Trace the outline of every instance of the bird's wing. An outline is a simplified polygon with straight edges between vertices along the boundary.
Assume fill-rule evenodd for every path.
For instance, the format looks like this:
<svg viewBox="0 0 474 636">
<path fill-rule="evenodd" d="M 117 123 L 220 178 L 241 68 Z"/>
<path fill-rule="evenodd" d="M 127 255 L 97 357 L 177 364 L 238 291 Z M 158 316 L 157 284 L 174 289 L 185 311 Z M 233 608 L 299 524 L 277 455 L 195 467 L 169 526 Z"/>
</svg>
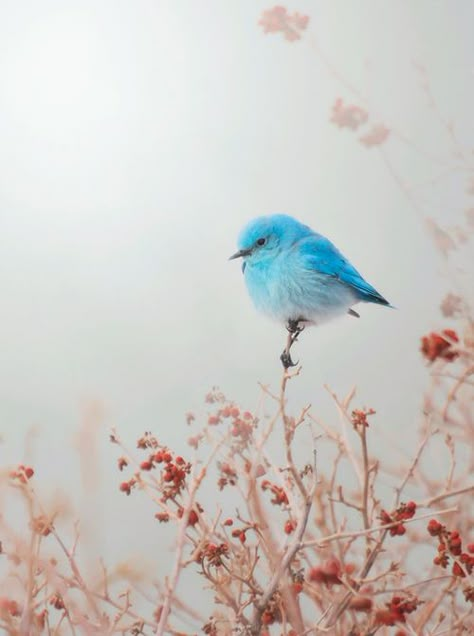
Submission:
<svg viewBox="0 0 474 636">
<path fill-rule="evenodd" d="M 352 288 L 361 301 L 379 303 L 377 304 L 389 305 L 388 301 L 370 285 L 328 239 L 321 235 L 315 233 L 299 241 L 294 246 L 303 260 L 305 268 L 313 270 L 317 272 L 337 279 Z"/>
</svg>

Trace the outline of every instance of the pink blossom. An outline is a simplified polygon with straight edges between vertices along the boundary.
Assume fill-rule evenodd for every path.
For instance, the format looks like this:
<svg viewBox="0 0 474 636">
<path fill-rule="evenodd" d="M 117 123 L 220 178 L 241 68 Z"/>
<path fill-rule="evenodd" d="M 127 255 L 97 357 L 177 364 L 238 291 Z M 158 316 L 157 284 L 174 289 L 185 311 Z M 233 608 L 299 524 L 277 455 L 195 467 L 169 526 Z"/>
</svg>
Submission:
<svg viewBox="0 0 474 636">
<path fill-rule="evenodd" d="M 464 305 L 462 298 L 460 296 L 450 293 L 448 294 L 441 303 L 440 308 L 443 316 L 448 317 L 456 317 L 461 315 Z"/>
<path fill-rule="evenodd" d="M 348 128 L 355 131 L 358 127 L 366 122 L 368 118 L 368 113 L 360 107 L 355 105 L 345 105 L 342 99 L 338 98 L 334 104 L 332 109 L 331 122 L 342 128 Z"/>
<path fill-rule="evenodd" d="M 309 17 L 296 12 L 290 15 L 285 7 L 277 5 L 271 9 L 265 10 L 258 24 L 263 28 L 264 33 L 273 33 L 282 32 L 286 40 L 290 41 L 294 41 L 301 38 L 300 32 L 306 29 L 309 22 Z"/>
<path fill-rule="evenodd" d="M 375 146 L 384 143 L 390 134 L 390 130 L 382 124 L 374 124 L 370 130 L 359 138 L 360 142 L 367 147 Z"/>
</svg>

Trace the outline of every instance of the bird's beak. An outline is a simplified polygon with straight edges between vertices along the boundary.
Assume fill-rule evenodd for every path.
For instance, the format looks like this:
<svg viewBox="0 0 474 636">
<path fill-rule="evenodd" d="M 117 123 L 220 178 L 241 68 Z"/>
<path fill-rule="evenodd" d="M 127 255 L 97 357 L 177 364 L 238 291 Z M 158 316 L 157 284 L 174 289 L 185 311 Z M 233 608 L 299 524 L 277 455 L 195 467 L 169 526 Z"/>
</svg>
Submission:
<svg viewBox="0 0 474 636">
<path fill-rule="evenodd" d="M 235 253 L 231 256 L 230 255 L 229 260 L 231 260 L 243 257 L 250 255 L 250 254 L 252 250 L 250 249 L 242 249 Z"/>
</svg>

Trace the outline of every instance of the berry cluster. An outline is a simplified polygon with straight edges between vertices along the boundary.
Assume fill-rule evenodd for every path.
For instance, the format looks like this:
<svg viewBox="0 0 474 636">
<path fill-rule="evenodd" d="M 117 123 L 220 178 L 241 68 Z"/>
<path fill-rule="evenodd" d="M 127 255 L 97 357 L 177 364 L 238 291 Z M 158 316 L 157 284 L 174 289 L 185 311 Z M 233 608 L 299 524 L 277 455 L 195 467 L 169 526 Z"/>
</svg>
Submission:
<svg viewBox="0 0 474 636">
<path fill-rule="evenodd" d="M 24 466 L 23 464 L 19 464 L 17 468 L 11 471 L 10 471 L 9 475 L 12 480 L 16 480 L 22 483 L 26 483 L 34 474 L 34 469 L 29 466 Z"/>
<path fill-rule="evenodd" d="M 10 618 L 17 618 L 22 616 L 22 608 L 16 600 L 6 597 L 0 597 L 0 619 L 2 619 L 2 630 L 6 634 L 5 627 L 6 627 L 4 621 L 10 625 Z M 45 627 L 48 610 L 44 609 L 37 613 L 32 613 L 31 617 L 33 624 L 35 628 L 34 632 L 27 632 L 30 633 L 42 633 Z M 8 633 L 20 633 L 15 630 L 11 632 L 9 628 Z"/>
<path fill-rule="evenodd" d="M 380 518 L 383 525 L 387 525 L 392 523 L 396 524 L 389 531 L 391 536 L 404 535 L 406 531 L 406 528 L 402 522 L 412 518 L 416 512 L 416 502 L 410 501 L 407 503 L 401 503 L 399 507 L 393 512 L 389 514 L 384 510 L 381 511 Z"/>
<path fill-rule="evenodd" d="M 432 332 L 422 338 L 420 350 L 425 358 L 431 363 L 439 358 L 448 361 L 452 361 L 457 358 L 459 354 L 453 347 L 453 343 L 460 342 L 456 332 L 451 329 L 445 329 L 440 333 Z"/>
<path fill-rule="evenodd" d="M 205 402 L 210 404 L 219 403 L 223 403 L 226 401 L 226 397 L 218 387 L 214 386 L 206 395 L 205 398 Z"/>
<path fill-rule="evenodd" d="M 198 504 L 196 504 L 197 509 L 191 509 L 188 514 L 187 525 L 193 527 L 198 523 L 199 519 L 199 513 L 203 512 L 202 507 Z M 182 518 L 184 513 L 183 507 L 179 507 L 177 514 L 178 518 Z"/>
<path fill-rule="evenodd" d="M 275 593 L 269 602 L 267 606 L 263 612 L 261 619 L 262 625 L 267 626 L 271 625 L 276 622 L 281 623 L 282 622 L 281 603 L 281 599 L 279 594 Z"/>
<path fill-rule="evenodd" d="M 62 596 L 59 594 L 55 594 L 49 599 L 49 604 L 53 606 L 55 609 L 60 610 L 64 610 L 65 608 L 64 602 Z"/>
<path fill-rule="evenodd" d="M 246 541 L 246 533 L 250 528 L 250 526 L 249 526 L 245 528 L 237 528 L 233 529 L 231 534 L 233 538 L 238 538 L 243 545 Z"/>
<path fill-rule="evenodd" d="M 320 566 L 316 566 L 310 569 L 308 576 L 309 581 L 326 585 L 328 587 L 332 585 L 341 585 L 342 583 L 341 577 L 343 573 L 341 562 L 337 558 L 333 557 L 328 559 Z"/>
<path fill-rule="evenodd" d="M 0 597 L 0 616 L 11 615 L 9 616 L 17 617 L 21 615 L 21 610 L 19 606 L 17 601 L 6 597 Z"/>
<path fill-rule="evenodd" d="M 296 12 L 290 14 L 285 7 L 277 5 L 271 9 L 265 10 L 262 14 L 259 24 L 262 27 L 265 34 L 281 32 L 287 41 L 293 42 L 301 38 L 301 32 L 307 28 L 309 21 L 309 17 Z"/>
<path fill-rule="evenodd" d="M 146 433 L 137 440 L 137 448 L 144 450 L 154 450 L 149 454 L 148 458 L 141 461 L 139 467 L 141 471 L 149 472 L 155 469 L 161 464 L 161 488 L 162 494 L 161 501 L 165 502 L 170 499 L 173 499 L 181 493 L 186 483 L 186 478 L 191 471 L 192 465 L 184 460 L 182 456 L 173 454 L 167 447 L 161 446 L 156 438 L 149 433 Z M 140 478 L 136 475 L 130 479 L 121 483 L 119 488 L 123 492 L 130 496 L 131 491 L 137 484 Z M 129 463 L 126 457 L 121 456 L 118 460 L 118 467 L 121 472 Z M 161 518 L 162 521 L 166 519 Z"/>
<path fill-rule="evenodd" d="M 53 528 L 51 521 L 44 515 L 39 515 L 38 517 L 33 517 L 30 523 L 30 526 L 33 531 L 38 534 L 45 537 L 49 535 Z"/>
<path fill-rule="evenodd" d="M 121 471 L 128 466 L 128 459 L 122 456 L 120 457 L 119 457 L 117 461 L 118 469 Z"/>
<path fill-rule="evenodd" d="M 284 532 L 289 535 L 293 533 L 297 526 L 297 522 L 294 520 L 290 519 L 285 522 L 284 527 Z"/>
<path fill-rule="evenodd" d="M 386 603 L 386 609 L 380 609 L 375 612 L 375 623 L 378 625 L 392 626 L 398 623 L 406 623 L 406 614 L 409 614 L 415 611 L 422 602 L 415 597 L 409 598 L 405 598 L 398 596 L 393 596 L 390 602 Z"/>
<path fill-rule="evenodd" d="M 284 505 L 288 505 L 289 501 L 285 491 L 283 488 L 272 483 L 268 480 L 264 480 L 261 484 L 262 491 L 270 490 L 273 495 L 271 499 L 271 503 L 282 506 Z"/>
<path fill-rule="evenodd" d="M 450 562 L 451 557 L 453 561 L 452 570 L 452 575 L 462 578 L 466 578 L 466 573 L 471 574 L 474 568 L 474 544 L 467 544 L 467 552 L 463 552 L 462 545 L 462 540 L 458 531 L 448 531 L 446 527 L 437 521 L 433 519 L 428 523 L 427 530 L 431 536 L 438 538 L 438 555 L 433 559 L 434 564 L 446 569 Z"/>
<path fill-rule="evenodd" d="M 127 496 L 131 494 L 131 491 L 135 486 L 137 482 L 136 478 L 132 478 L 127 481 L 122 481 L 119 487 L 120 491 L 125 493 Z"/>
<path fill-rule="evenodd" d="M 302 569 L 292 575 L 293 581 L 292 587 L 293 591 L 295 594 L 299 594 L 303 591 L 304 585 L 304 574 Z"/>
<path fill-rule="evenodd" d="M 366 110 L 354 104 L 345 104 L 341 98 L 338 98 L 333 105 L 331 117 L 330 121 L 340 128 L 348 128 L 351 130 L 355 130 L 368 121 L 368 114 Z"/>
<path fill-rule="evenodd" d="M 153 434 L 149 432 L 145 432 L 144 435 L 137 440 L 137 448 L 144 450 L 149 449 L 154 449 L 158 448 L 159 444 L 157 438 Z"/>
<path fill-rule="evenodd" d="M 247 447 L 252 437 L 253 431 L 257 423 L 252 413 L 248 411 L 242 412 L 233 403 L 226 404 L 208 417 L 208 426 L 216 426 L 220 424 L 225 420 L 230 419 L 231 433 L 232 437 L 237 439 L 239 450 Z"/>
<path fill-rule="evenodd" d="M 225 462 L 217 462 L 217 466 L 220 472 L 220 476 L 218 480 L 218 487 L 221 492 L 225 486 L 229 485 L 233 486 L 236 484 L 238 476 L 237 477 L 237 472 L 229 463 Z"/>
<path fill-rule="evenodd" d="M 175 497 L 180 494 L 184 487 L 186 482 L 186 477 L 190 472 L 192 467 L 191 463 L 185 461 L 182 457 L 178 455 L 173 458 L 172 454 L 168 450 L 164 449 L 155 453 L 152 462 L 159 464 L 163 463 L 165 464 L 161 474 L 163 485 L 163 490 L 162 501 L 164 502 Z"/>
<path fill-rule="evenodd" d="M 356 409 L 352 411 L 351 415 L 351 419 L 354 429 L 356 429 L 360 427 L 365 428 L 369 426 L 367 417 L 373 415 L 377 412 L 371 408 L 367 410 L 365 409 Z"/>
<path fill-rule="evenodd" d="M 199 444 L 203 438 L 203 436 L 199 434 L 197 434 L 197 435 L 189 437 L 187 441 L 188 445 L 195 449 L 195 450 L 198 448 Z"/>
<path fill-rule="evenodd" d="M 216 620 L 211 616 L 208 622 L 204 625 L 203 624 L 202 631 L 203 633 L 208 635 L 209 636 L 218 636 L 218 628 L 216 624 Z"/>
<path fill-rule="evenodd" d="M 217 568 L 223 565 L 223 559 L 228 557 L 229 548 L 226 543 L 216 544 L 211 542 L 207 542 L 200 551 L 195 559 L 201 564 L 205 559 L 209 565 L 211 565 Z"/>
</svg>

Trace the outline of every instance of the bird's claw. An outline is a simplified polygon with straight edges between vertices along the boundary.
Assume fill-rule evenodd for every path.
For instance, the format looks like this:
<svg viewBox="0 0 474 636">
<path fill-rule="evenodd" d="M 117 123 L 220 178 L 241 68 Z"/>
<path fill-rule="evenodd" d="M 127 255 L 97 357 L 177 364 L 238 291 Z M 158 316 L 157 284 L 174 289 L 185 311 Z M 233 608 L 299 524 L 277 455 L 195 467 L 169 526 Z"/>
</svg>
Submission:
<svg viewBox="0 0 474 636">
<path fill-rule="evenodd" d="M 290 354 L 290 350 L 293 345 L 297 340 L 299 336 L 305 327 L 304 318 L 299 318 L 297 319 L 289 319 L 286 325 L 286 328 L 289 333 L 288 339 L 287 346 L 281 355 L 280 359 L 285 370 L 298 365 L 298 362 L 294 363 L 292 359 Z"/>
<path fill-rule="evenodd" d="M 297 366 L 299 362 L 294 363 L 289 352 L 285 350 L 281 353 L 280 359 L 285 370 L 289 369 L 289 368 Z"/>
<path fill-rule="evenodd" d="M 291 334 L 298 334 L 302 332 L 304 330 L 305 326 L 303 320 L 304 319 L 291 319 L 287 321 L 286 327 L 287 331 Z"/>
</svg>

